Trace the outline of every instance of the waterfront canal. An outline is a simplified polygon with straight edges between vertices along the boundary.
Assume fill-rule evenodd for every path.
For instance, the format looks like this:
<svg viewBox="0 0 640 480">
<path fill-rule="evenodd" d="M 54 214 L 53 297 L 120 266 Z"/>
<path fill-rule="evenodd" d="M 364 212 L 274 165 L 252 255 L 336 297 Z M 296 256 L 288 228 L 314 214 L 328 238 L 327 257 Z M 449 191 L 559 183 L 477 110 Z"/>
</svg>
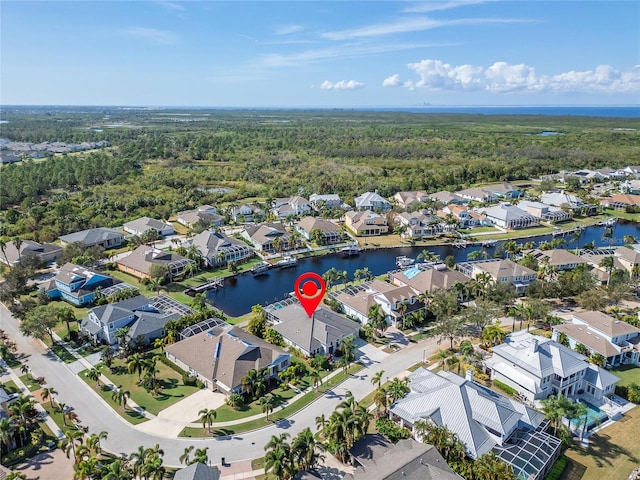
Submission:
<svg viewBox="0 0 640 480">
<path fill-rule="evenodd" d="M 284 298 L 291 292 L 298 276 L 306 272 L 314 272 L 321 275 L 331 268 L 347 271 L 350 280 L 356 270 L 367 267 L 372 274 L 379 275 L 395 268 L 396 257 L 404 255 L 415 259 L 424 249 L 437 254 L 443 260 L 449 255 L 453 256 L 456 262 L 466 261 L 470 252 L 484 248 L 478 245 L 462 248 L 446 245 L 447 246 L 407 247 L 365 250 L 358 256 L 344 257 L 339 253 L 322 256 L 300 259 L 296 267 L 279 270 L 272 270 L 266 275 L 255 277 L 250 273 L 244 273 L 226 280 L 223 288 L 207 292 L 208 298 L 228 315 L 239 316 L 248 313 L 253 305 L 260 304 L 265 305 Z M 628 235 L 640 239 L 640 223 L 620 222 L 613 225 L 613 246 L 623 245 L 623 238 Z M 606 226 L 592 226 L 583 231 L 578 243 L 580 247 L 592 241 L 598 246 L 609 246 L 609 239 L 602 239 Z M 571 233 L 564 236 L 555 237 L 548 235 L 525 239 L 515 239 L 516 243 L 523 244 L 528 241 L 538 243 L 552 240 L 554 238 L 563 238 L 567 243 L 564 248 L 576 248 L 575 242 L 571 242 Z M 498 245 L 485 249 L 490 258 Z"/>
</svg>

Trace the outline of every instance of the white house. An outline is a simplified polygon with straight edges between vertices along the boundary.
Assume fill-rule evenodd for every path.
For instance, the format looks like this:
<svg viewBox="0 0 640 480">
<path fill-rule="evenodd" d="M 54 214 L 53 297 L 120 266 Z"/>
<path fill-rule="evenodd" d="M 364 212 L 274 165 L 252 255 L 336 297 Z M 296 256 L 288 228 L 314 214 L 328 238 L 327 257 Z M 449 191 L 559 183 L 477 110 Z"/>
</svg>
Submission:
<svg viewBox="0 0 640 480">
<path fill-rule="evenodd" d="M 493 347 L 493 356 L 484 363 L 491 371 L 491 379 L 500 381 L 514 388 L 521 397 L 530 401 L 541 400 L 558 393 L 568 397 L 586 396 L 589 400 L 601 406 L 606 397 L 614 393 L 616 383 L 619 379 L 602 368 L 586 361 L 586 357 L 549 338 L 533 335 L 523 330 L 507 336 L 505 343 Z"/>
<path fill-rule="evenodd" d="M 272 204 L 272 212 L 278 217 L 282 219 L 292 216 L 306 215 L 311 212 L 311 205 L 307 200 L 299 196 L 291 196 L 293 197 L 279 198 L 274 200 Z"/>
<path fill-rule="evenodd" d="M 206 230 L 191 239 L 190 243 L 196 246 L 206 261 L 209 266 L 213 267 L 226 264 L 231 261 L 240 262 L 253 256 L 254 252 L 245 242 L 238 240 L 223 233 Z"/>
<path fill-rule="evenodd" d="M 561 208 L 534 201 L 522 200 L 517 205 L 519 208 L 536 217 L 547 222 L 553 223 L 571 220 L 571 214 L 561 209 Z"/>
<path fill-rule="evenodd" d="M 173 225 L 169 222 L 165 222 L 148 217 L 142 217 L 130 222 L 125 223 L 123 227 L 124 230 L 129 233 L 140 236 L 150 230 L 154 230 L 163 237 L 174 234 Z"/>
<path fill-rule="evenodd" d="M 377 191 L 374 192 L 366 192 L 359 196 L 354 198 L 356 209 L 359 210 L 384 211 L 388 211 L 392 209 L 391 203 L 381 196 L 380 196 Z"/>
<path fill-rule="evenodd" d="M 478 212 L 482 213 L 493 223 L 501 227 L 509 229 L 527 228 L 537 226 L 540 224 L 540 218 L 533 215 L 509 203 L 501 203 L 501 204 L 487 208 L 478 209 Z"/>
<path fill-rule="evenodd" d="M 598 311 L 587 311 L 573 314 L 571 322 L 553 326 L 553 339 L 557 341 L 562 333 L 566 336 L 572 349 L 581 343 L 592 353 L 602 354 L 607 360 L 607 364 L 614 366 L 625 362 L 634 363 L 640 366 L 640 329 L 626 322 L 622 321 Z"/>
<path fill-rule="evenodd" d="M 317 210 L 322 207 L 330 209 L 335 208 L 344 208 L 344 203 L 340 197 L 336 194 L 312 194 L 309 198 L 309 202 L 313 208 Z"/>
<path fill-rule="evenodd" d="M 254 205 L 246 204 L 241 204 L 231 208 L 230 213 L 231 218 L 237 223 L 254 222 L 254 221 L 259 222 L 264 218 L 264 211 L 258 207 Z"/>
</svg>

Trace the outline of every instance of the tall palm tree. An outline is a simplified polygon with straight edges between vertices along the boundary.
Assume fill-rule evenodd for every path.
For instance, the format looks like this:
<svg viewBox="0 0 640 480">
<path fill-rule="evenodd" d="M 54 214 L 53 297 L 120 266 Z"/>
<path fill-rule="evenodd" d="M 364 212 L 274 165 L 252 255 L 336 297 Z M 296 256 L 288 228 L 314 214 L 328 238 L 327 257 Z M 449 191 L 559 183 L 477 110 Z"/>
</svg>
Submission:
<svg viewBox="0 0 640 480">
<path fill-rule="evenodd" d="M 253 397 L 255 393 L 255 387 L 259 380 L 259 375 L 257 369 L 250 369 L 247 373 L 241 380 L 241 385 L 244 391 L 251 397 Z"/>
<path fill-rule="evenodd" d="M 70 335 L 71 330 L 70 321 L 77 321 L 77 319 L 71 307 L 65 305 L 58 308 L 57 310 L 56 317 L 58 321 L 63 321 L 66 323 L 67 331 Z"/>
<path fill-rule="evenodd" d="M 208 448 L 210 447 L 205 447 L 203 448 L 199 448 L 195 450 L 193 460 L 189 463 L 193 464 L 194 463 L 200 463 L 207 464 L 209 459 L 208 456 Z"/>
<path fill-rule="evenodd" d="M 5 445 L 8 449 L 11 445 L 14 437 L 15 431 L 15 426 L 13 421 L 8 418 L 4 417 L 0 419 L 0 444 Z"/>
<path fill-rule="evenodd" d="M 215 409 L 208 409 L 206 408 L 199 411 L 198 414 L 203 425 L 203 429 L 207 425 L 209 433 L 213 433 L 211 431 L 212 424 L 214 419 L 216 418 L 217 414 Z"/>
<path fill-rule="evenodd" d="M 18 260 L 21 261 L 21 250 L 22 240 L 19 236 L 15 236 L 12 240 L 14 245 L 18 252 L 18 256 L 19 256 Z"/>
<path fill-rule="evenodd" d="M 128 467 L 126 459 L 117 459 L 107 465 L 103 470 L 102 480 L 132 480 L 133 476 L 131 472 Z"/>
<path fill-rule="evenodd" d="M 190 464 L 191 454 L 195 447 L 192 445 L 190 446 L 185 448 L 183 453 L 179 458 L 180 463 L 187 465 L 189 465 Z"/>
<path fill-rule="evenodd" d="M 320 457 L 316 450 L 317 448 L 317 444 L 314 436 L 309 427 L 307 427 L 298 434 L 292 441 L 292 456 L 300 470 L 310 470 L 315 467 Z"/>
<path fill-rule="evenodd" d="M 3 238 L 0 238 L 0 250 L 2 253 L 4 257 L 7 264 L 8 265 L 10 265 L 10 263 L 7 257 L 6 252 L 6 243 Z"/>
<path fill-rule="evenodd" d="M 126 409 L 127 401 L 130 397 L 130 391 L 122 389 L 122 386 L 119 386 L 118 388 L 112 391 L 112 398 L 117 404 L 123 408 L 123 412 Z"/>
<path fill-rule="evenodd" d="M 144 359 L 139 353 L 135 353 L 129 357 L 127 365 L 127 370 L 131 373 L 138 373 L 138 382 L 140 381 L 141 377 L 144 367 Z"/>
<path fill-rule="evenodd" d="M 71 458 L 71 453 L 77 464 L 79 460 L 76 455 L 77 447 L 83 445 L 84 441 L 84 434 L 82 431 L 75 429 L 69 429 L 64 432 L 64 437 L 60 443 L 60 448 L 64 450 L 66 454 L 67 458 Z"/>
<path fill-rule="evenodd" d="M 45 401 L 48 399 L 50 403 L 50 407 L 53 408 L 53 396 L 58 394 L 58 392 L 52 387 L 44 387 L 41 394 L 43 400 Z"/>
<path fill-rule="evenodd" d="M 270 414 L 273 410 L 274 404 L 274 399 L 273 397 L 269 395 L 270 396 L 265 396 L 260 398 L 259 403 L 260 404 L 262 413 L 266 414 L 265 422 L 269 420 L 269 412 Z"/>
<path fill-rule="evenodd" d="M 95 381 L 97 386 L 99 387 L 100 385 L 100 373 L 96 368 L 92 368 L 87 374 L 87 376 L 90 380 Z"/>
<path fill-rule="evenodd" d="M 286 480 L 292 477 L 294 471 L 291 450 L 291 446 L 287 440 L 290 434 L 283 433 L 278 436 L 273 435 L 268 443 L 264 447 L 266 452 L 264 462 L 265 472 L 272 472 L 278 480 Z"/>
<path fill-rule="evenodd" d="M 310 377 L 313 382 L 314 389 L 322 385 L 323 378 L 319 370 L 315 369 L 313 369 L 310 373 Z"/>
<path fill-rule="evenodd" d="M 381 385 L 382 379 L 385 372 L 386 371 L 382 370 L 378 372 L 371 378 L 371 383 L 378 386 L 376 387 L 380 389 Z"/>
<path fill-rule="evenodd" d="M 101 442 L 107 439 L 108 435 L 108 431 L 102 431 L 96 435 L 95 433 L 90 435 L 86 442 L 86 445 L 93 454 L 98 455 L 102 453 L 102 447 Z"/>
</svg>

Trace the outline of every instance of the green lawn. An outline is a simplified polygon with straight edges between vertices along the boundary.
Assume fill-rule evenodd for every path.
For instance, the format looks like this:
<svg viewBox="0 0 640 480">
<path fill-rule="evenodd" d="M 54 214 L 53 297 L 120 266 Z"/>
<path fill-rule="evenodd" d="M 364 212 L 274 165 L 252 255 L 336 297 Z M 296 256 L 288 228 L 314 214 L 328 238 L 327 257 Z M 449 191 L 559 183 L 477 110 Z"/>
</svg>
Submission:
<svg viewBox="0 0 640 480">
<path fill-rule="evenodd" d="M 626 386 L 633 382 L 640 385 L 640 367 L 635 366 L 633 365 L 625 364 L 610 370 L 611 373 L 620 378 L 620 383 L 619 381 L 617 385 Z"/>
<path fill-rule="evenodd" d="M 604 478 L 608 480 L 626 480 L 632 470 L 640 464 L 640 443 L 638 439 L 638 432 L 640 428 L 640 408 L 637 407 L 625 414 L 622 420 L 614 423 L 590 437 L 591 444 L 587 447 L 576 446 L 566 451 L 566 455 L 570 460 L 571 470 L 579 470 L 583 467 L 586 468 L 581 480 L 600 480 Z"/>
<path fill-rule="evenodd" d="M 19 392 L 19 390 L 16 384 L 11 380 L 8 381 L 3 383 L 2 387 L 8 395 L 9 394 Z"/>
<path fill-rule="evenodd" d="M 20 379 L 28 389 L 28 390 L 32 392 L 41 388 L 41 385 L 37 383 L 31 375 L 30 372 L 19 377 Z"/>
<path fill-rule="evenodd" d="M 126 420 L 133 424 L 138 424 L 149 420 L 143 415 L 139 414 L 139 413 L 128 408 L 124 409 L 113 400 L 112 395 L 112 390 L 102 385 L 103 386 L 98 387 L 95 382 L 91 380 L 85 375 L 88 370 L 84 370 L 79 373 L 80 378 L 84 381 L 108 403 L 110 407 Z"/>
<path fill-rule="evenodd" d="M 364 367 L 360 364 L 352 364 L 348 373 L 340 372 L 322 384 L 318 389 L 314 389 L 306 394 L 297 401 L 271 413 L 268 422 L 265 418 L 261 418 L 247 422 L 230 426 L 221 427 L 213 430 L 213 436 L 221 436 L 232 435 L 242 433 L 263 427 L 270 422 L 277 422 L 283 420 L 304 408 L 327 391 L 334 388 L 348 378 L 348 376 L 357 372 Z M 212 436 L 206 428 L 197 428 L 187 427 L 178 435 L 181 437 L 190 437 L 199 438 Z"/>
<path fill-rule="evenodd" d="M 160 361 L 157 362 L 156 367 L 158 371 L 157 378 L 159 378 L 161 383 L 161 393 L 155 396 L 148 392 L 143 388 L 137 384 L 138 376 L 136 373 L 131 374 L 127 370 L 127 365 L 126 360 L 118 359 L 114 359 L 111 372 L 106 366 L 102 366 L 100 370 L 114 385 L 120 386 L 131 393 L 131 400 L 152 414 L 156 415 L 162 410 L 187 397 L 199 389 L 194 386 L 186 386 L 182 383 L 182 379 L 181 375 Z M 82 373 L 81 371 L 81 377 L 85 378 Z"/>
</svg>

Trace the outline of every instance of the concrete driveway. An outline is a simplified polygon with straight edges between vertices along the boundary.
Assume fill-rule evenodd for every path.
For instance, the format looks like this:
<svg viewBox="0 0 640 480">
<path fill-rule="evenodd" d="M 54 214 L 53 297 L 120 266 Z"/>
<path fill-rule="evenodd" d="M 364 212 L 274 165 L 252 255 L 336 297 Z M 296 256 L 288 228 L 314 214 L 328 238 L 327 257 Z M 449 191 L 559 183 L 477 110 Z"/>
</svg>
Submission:
<svg viewBox="0 0 640 480">
<path fill-rule="evenodd" d="M 73 462 L 65 455 L 64 451 L 60 449 L 45 452 L 34 457 L 24 464 L 15 468 L 15 471 L 20 472 L 25 474 L 29 480 L 65 480 L 74 478 Z"/>
<path fill-rule="evenodd" d="M 359 338 L 354 342 L 358 347 L 358 351 L 359 353 L 357 359 L 362 362 L 366 366 L 370 366 L 371 364 L 378 363 L 382 361 L 389 355 L 373 345 L 370 344 Z"/>
</svg>

